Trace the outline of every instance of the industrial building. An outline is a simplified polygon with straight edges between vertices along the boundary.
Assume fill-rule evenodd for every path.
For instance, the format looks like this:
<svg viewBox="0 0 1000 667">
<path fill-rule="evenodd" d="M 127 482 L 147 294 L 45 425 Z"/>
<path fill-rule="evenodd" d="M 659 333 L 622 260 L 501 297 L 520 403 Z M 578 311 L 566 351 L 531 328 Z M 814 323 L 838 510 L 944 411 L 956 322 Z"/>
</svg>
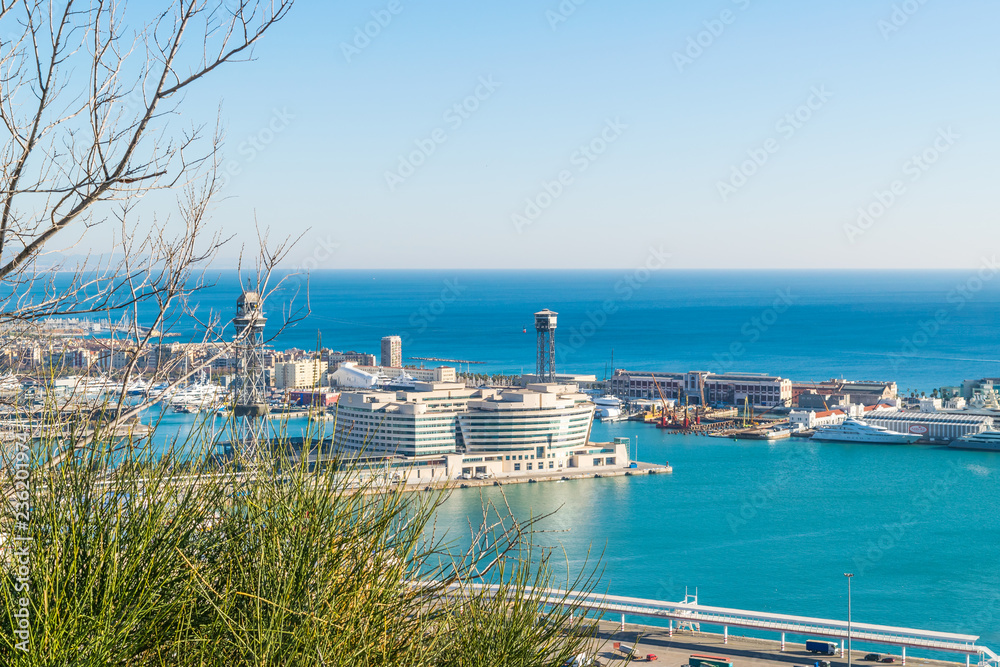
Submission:
<svg viewBox="0 0 1000 667">
<path fill-rule="evenodd" d="M 792 380 L 764 374 L 736 373 L 715 374 L 703 371 L 693 371 L 682 373 L 630 371 L 617 368 L 610 382 L 610 393 L 620 398 L 658 400 L 659 395 L 656 387 L 657 383 L 665 398 L 698 405 L 704 396 L 705 405 L 719 404 L 738 405 L 747 400 L 753 405 L 759 407 L 772 407 L 790 405 L 792 397 Z"/>
<path fill-rule="evenodd" d="M 397 368 L 403 366 L 402 349 L 402 341 L 400 336 L 393 335 L 391 336 L 386 336 L 381 339 L 381 352 L 380 365 L 384 367 Z"/>
<path fill-rule="evenodd" d="M 876 409 L 869 412 L 864 416 L 864 420 L 873 426 L 880 426 L 899 433 L 920 434 L 923 440 L 941 442 L 949 441 L 971 433 L 979 433 L 991 429 L 994 421 L 990 416 L 902 411 L 897 409 Z"/>
<path fill-rule="evenodd" d="M 824 409 L 828 406 L 853 403 L 867 405 L 875 405 L 885 401 L 895 401 L 898 396 L 898 388 L 896 382 L 849 381 L 832 379 L 824 382 L 792 382 L 793 405 L 804 408 Z"/>
</svg>

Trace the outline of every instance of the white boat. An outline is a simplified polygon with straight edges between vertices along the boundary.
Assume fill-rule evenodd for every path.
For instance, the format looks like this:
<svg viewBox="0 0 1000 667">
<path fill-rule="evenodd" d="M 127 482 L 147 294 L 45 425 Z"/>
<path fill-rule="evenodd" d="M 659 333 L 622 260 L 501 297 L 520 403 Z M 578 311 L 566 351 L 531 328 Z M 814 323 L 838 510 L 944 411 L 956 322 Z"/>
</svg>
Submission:
<svg viewBox="0 0 1000 667">
<path fill-rule="evenodd" d="M 21 389 L 21 384 L 16 375 L 11 374 L 7 374 L 0 377 L 0 393 L 6 394 L 19 392 Z"/>
<path fill-rule="evenodd" d="M 615 421 L 621 418 L 621 407 L 622 403 L 620 399 L 613 396 L 608 395 L 594 399 L 595 408 L 594 418 L 600 421 Z"/>
<path fill-rule="evenodd" d="M 861 420 L 853 419 L 847 419 L 842 424 L 817 428 L 811 439 L 820 441 L 835 442 L 850 442 L 874 444 L 910 444 L 920 439 L 922 436 L 918 434 L 907 434 L 891 431 L 883 427 L 875 426 Z"/>
<path fill-rule="evenodd" d="M 225 389 L 219 386 L 206 383 L 195 383 L 176 390 L 170 396 L 171 405 L 196 407 L 206 409 L 214 409 L 219 406 L 226 393 Z"/>
<path fill-rule="evenodd" d="M 974 433 L 963 436 L 949 443 L 949 447 L 960 449 L 995 451 L 1000 451 L 1000 431 L 991 430 L 978 433 Z"/>
<path fill-rule="evenodd" d="M 149 385 L 141 377 L 131 383 L 126 390 L 126 394 L 129 396 L 144 396 L 149 393 L 150 389 Z"/>
<path fill-rule="evenodd" d="M 386 390 L 395 391 L 393 390 L 411 391 L 415 389 L 416 383 L 415 379 L 404 371 L 391 380 L 385 382 L 384 387 Z"/>
</svg>

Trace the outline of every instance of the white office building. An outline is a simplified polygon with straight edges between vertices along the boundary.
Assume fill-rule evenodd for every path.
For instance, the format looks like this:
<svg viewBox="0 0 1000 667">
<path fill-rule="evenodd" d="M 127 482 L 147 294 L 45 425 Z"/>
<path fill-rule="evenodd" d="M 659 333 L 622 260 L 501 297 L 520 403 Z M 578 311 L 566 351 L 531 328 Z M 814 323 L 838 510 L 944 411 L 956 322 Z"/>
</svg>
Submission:
<svg viewBox="0 0 1000 667">
<path fill-rule="evenodd" d="M 589 439 L 595 406 L 574 384 L 532 384 L 525 388 L 504 391 L 468 388 L 458 383 L 416 383 L 414 391 L 380 392 L 342 392 L 337 410 L 337 444 L 345 449 L 371 456 L 397 456 L 405 458 L 413 468 L 412 479 L 430 480 L 443 476 L 486 474 L 493 476 L 516 476 L 547 472 L 573 473 L 611 467 L 626 467 L 629 462 L 628 443 L 590 443 Z"/>
<path fill-rule="evenodd" d="M 336 411 L 337 423 L 337 444 L 345 449 L 364 452 L 369 455 L 396 455 L 410 457 L 455 453 L 457 449 L 457 416 L 478 392 L 457 383 L 416 383 L 414 391 L 382 392 L 345 392 L 341 394 Z"/>
<path fill-rule="evenodd" d="M 504 391 L 470 401 L 467 410 L 459 415 L 461 439 L 466 453 L 502 457 L 504 472 L 522 472 L 544 470 L 558 470 L 573 466 L 572 457 L 587 448 L 595 407 L 587 395 L 579 393 L 578 386 L 571 384 L 529 384 L 525 389 Z M 618 465 L 626 462 L 617 460 L 607 465 Z"/>
</svg>

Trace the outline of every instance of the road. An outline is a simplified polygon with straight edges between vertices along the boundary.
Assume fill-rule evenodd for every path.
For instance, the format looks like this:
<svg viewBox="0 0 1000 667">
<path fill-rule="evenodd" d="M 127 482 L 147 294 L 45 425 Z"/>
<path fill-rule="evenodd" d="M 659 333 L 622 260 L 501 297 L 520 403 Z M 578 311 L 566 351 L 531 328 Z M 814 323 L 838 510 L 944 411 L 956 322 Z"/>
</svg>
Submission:
<svg viewBox="0 0 1000 667">
<path fill-rule="evenodd" d="M 733 658 L 734 667 L 778 667 L 811 666 L 818 660 L 829 660 L 832 667 L 847 667 L 847 656 L 823 656 L 806 652 L 803 644 L 787 643 L 783 653 L 779 641 L 729 635 L 728 643 L 724 643 L 722 635 L 706 633 L 676 630 L 671 638 L 665 628 L 627 624 L 623 633 L 618 623 L 600 622 L 600 644 L 597 654 L 603 665 L 621 664 L 622 654 L 613 649 L 614 641 L 634 645 L 639 636 L 638 653 L 643 659 L 648 654 L 657 655 L 657 663 L 674 667 L 686 666 L 690 655 L 697 653 Z M 926 659 L 907 655 L 907 667 L 965 667 L 963 663 Z M 863 661 L 867 651 L 853 651 L 852 662 L 859 667 L 874 667 L 877 663 Z M 900 662 L 899 653 L 888 653 L 888 646 L 879 651 L 883 656 L 894 655 L 897 667 Z"/>
</svg>

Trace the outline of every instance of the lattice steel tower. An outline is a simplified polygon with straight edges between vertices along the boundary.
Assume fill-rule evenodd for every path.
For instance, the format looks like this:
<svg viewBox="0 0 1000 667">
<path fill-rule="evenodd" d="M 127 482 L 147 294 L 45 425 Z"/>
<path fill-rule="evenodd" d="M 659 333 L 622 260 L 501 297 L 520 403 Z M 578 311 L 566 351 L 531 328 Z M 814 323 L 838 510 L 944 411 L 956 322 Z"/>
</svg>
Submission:
<svg viewBox="0 0 1000 667">
<path fill-rule="evenodd" d="M 259 294 L 254 291 L 246 291 L 237 299 L 237 313 L 233 320 L 238 366 L 238 371 L 234 410 L 236 437 L 233 444 L 238 461 L 245 467 L 257 467 L 267 439 L 267 408 L 265 400 L 266 388 L 264 369 L 264 329 L 266 323 Z"/>
<path fill-rule="evenodd" d="M 546 309 L 535 313 L 535 326 L 537 334 L 537 355 L 536 376 L 537 382 L 555 382 L 555 349 L 554 334 L 557 323 L 557 313 Z"/>
</svg>

